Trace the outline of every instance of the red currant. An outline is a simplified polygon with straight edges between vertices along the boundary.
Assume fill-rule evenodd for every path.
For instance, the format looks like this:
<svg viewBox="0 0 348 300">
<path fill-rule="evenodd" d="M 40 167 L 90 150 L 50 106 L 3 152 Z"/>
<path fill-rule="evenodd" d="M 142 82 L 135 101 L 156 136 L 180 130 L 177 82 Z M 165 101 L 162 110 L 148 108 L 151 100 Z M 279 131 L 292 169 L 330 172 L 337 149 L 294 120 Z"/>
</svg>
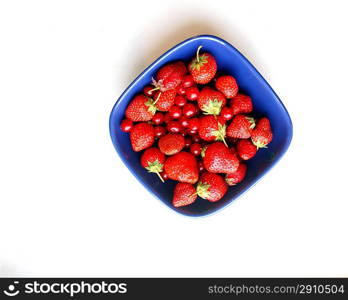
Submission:
<svg viewBox="0 0 348 300">
<path fill-rule="evenodd" d="M 227 121 L 231 120 L 233 116 L 233 112 L 231 108 L 227 107 L 223 107 L 220 114 L 223 118 Z"/>
<path fill-rule="evenodd" d="M 195 86 L 193 86 L 186 89 L 186 97 L 188 100 L 195 101 L 198 99 L 199 95 L 199 91 L 197 87 Z"/>
<path fill-rule="evenodd" d="M 120 127 L 123 132 L 130 132 L 130 130 L 131 130 L 133 126 L 133 122 L 132 121 L 128 119 L 123 119 L 125 120 L 122 120 Z"/>
<path fill-rule="evenodd" d="M 164 116 L 164 121 L 165 123 L 169 123 L 172 119 L 172 118 L 169 113 L 165 113 Z"/>
<path fill-rule="evenodd" d="M 184 76 L 182 83 L 182 85 L 184 88 L 188 88 L 194 85 L 195 83 L 193 79 L 192 75 L 188 75 Z"/>
<path fill-rule="evenodd" d="M 183 111 L 182 111 L 184 116 L 187 116 L 185 117 L 190 118 L 194 116 L 198 113 L 198 109 L 197 108 L 194 104 L 190 103 L 188 103 L 183 106 Z"/>
<path fill-rule="evenodd" d="M 170 115 L 172 119 L 179 119 L 181 117 L 182 113 L 182 111 L 180 107 L 175 105 L 173 105 L 169 110 L 169 115 Z"/>
<path fill-rule="evenodd" d="M 167 125 L 167 130 L 170 132 L 175 133 L 179 133 L 182 129 L 182 127 L 178 121 L 169 121 Z"/>
<path fill-rule="evenodd" d="M 169 179 L 167 173 L 164 171 L 163 170 L 160 174 L 163 180 L 168 180 Z"/>
<path fill-rule="evenodd" d="M 204 165 L 202 161 L 198 161 L 198 164 L 197 162 L 198 166 L 199 172 L 203 172 L 205 170 Z"/>
<path fill-rule="evenodd" d="M 154 86 L 145 86 L 143 90 L 144 94 L 149 97 L 152 97 L 156 91 Z"/>
<path fill-rule="evenodd" d="M 155 126 L 154 129 L 155 137 L 159 138 L 165 135 L 167 131 L 165 127 L 161 126 Z"/>
<path fill-rule="evenodd" d="M 186 148 L 190 147 L 190 146 L 192 143 L 192 141 L 190 137 L 186 137 L 185 140 L 185 147 L 188 147 Z"/>
<path fill-rule="evenodd" d="M 189 124 L 188 127 L 189 129 L 194 131 L 198 131 L 200 124 L 200 120 L 197 118 L 193 118 L 189 120 Z"/>
<path fill-rule="evenodd" d="M 188 129 L 187 132 L 189 135 L 193 136 L 197 135 L 197 131 Z"/>
<path fill-rule="evenodd" d="M 185 87 L 181 84 L 176 88 L 177 94 L 182 95 L 183 95 L 187 92 L 186 91 Z"/>
<path fill-rule="evenodd" d="M 198 143 L 194 143 L 190 145 L 190 151 L 193 155 L 197 156 L 201 154 L 201 149 L 202 151 L 201 145 Z"/>
<path fill-rule="evenodd" d="M 224 125 L 226 123 L 226 119 L 222 116 L 221 115 L 217 116 L 217 120 L 219 124 L 220 123 L 222 125 Z"/>
<path fill-rule="evenodd" d="M 187 117 L 183 116 L 181 117 L 180 117 L 179 121 L 182 127 L 187 128 L 189 124 L 189 119 Z"/>
<path fill-rule="evenodd" d="M 164 117 L 163 113 L 158 112 L 152 117 L 152 121 L 155 125 L 159 125 L 163 123 L 164 121 Z"/>
<path fill-rule="evenodd" d="M 180 107 L 184 106 L 187 102 L 187 101 L 183 96 L 179 95 L 175 97 L 175 103 L 174 101 L 175 105 L 176 105 Z"/>
<path fill-rule="evenodd" d="M 200 142 L 201 140 L 200 136 L 198 135 L 193 135 L 192 138 L 193 142 L 196 143 Z"/>
</svg>

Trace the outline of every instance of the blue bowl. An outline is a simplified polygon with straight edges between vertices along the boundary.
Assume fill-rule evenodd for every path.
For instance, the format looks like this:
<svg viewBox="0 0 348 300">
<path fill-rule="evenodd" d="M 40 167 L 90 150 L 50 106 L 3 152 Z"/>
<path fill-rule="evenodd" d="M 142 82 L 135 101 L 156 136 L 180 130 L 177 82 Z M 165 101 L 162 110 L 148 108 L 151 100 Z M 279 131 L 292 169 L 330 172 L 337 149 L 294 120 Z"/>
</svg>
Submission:
<svg viewBox="0 0 348 300">
<path fill-rule="evenodd" d="M 277 163 L 289 147 L 292 137 L 292 122 L 286 109 L 278 97 L 266 81 L 246 58 L 240 52 L 227 42 L 215 36 L 203 35 L 190 38 L 180 43 L 162 55 L 138 76 L 127 88 L 116 102 L 112 110 L 109 123 L 111 139 L 116 150 L 127 167 L 140 182 L 155 196 L 172 209 L 182 214 L 193 217 L 207 215 L 222 209 L 249 189 Z M 151 79 L 159 68 L 169 62 L 177 60 L 189 61 L 194 55 L 199 45 L 203 45 L 203 50 L 212 53 L 216 58 L 219 71 L 235 77 L 242 92 L 252 97 L 254 108 L 254 115 L 258 117 L 265 116 L 270 119 L 274 135 L 273 140 L 266 149 L 260 149 L 255 157 L 247 162 L 248 169 L 246 177 L 241 183 L 229 188 L 228 193 L 219 201 L 214 203 L 198 198 L 195 203 L 185 207 L 176 208 L 171 205 L 172 196 L 176 182 L 170 180 L 163 184 L 155 174 L 148 173 L 140 164 L 140 153 L 136 153 L 132 150 L 128 134 L 120 131 L 120 123 L 124 117 L 125 111 L 128 104 L 137 93 L 141 93 L 144 86 L 150 83 Z"/>
</svg>

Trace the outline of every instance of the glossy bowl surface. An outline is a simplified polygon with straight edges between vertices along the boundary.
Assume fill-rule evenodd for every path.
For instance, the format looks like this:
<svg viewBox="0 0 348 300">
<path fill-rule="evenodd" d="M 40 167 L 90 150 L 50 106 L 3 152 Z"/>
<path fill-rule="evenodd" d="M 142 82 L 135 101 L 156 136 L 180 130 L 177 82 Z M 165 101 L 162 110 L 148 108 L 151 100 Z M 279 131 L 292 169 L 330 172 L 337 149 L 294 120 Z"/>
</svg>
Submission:
<svg viewBox="0 0 348 300">
<path fill-rule="evenodd" d="M 292 124 L 289 114 L 281 101 L 270 86 L 250 62 L 235 48 L 227 42 L 215 36 L 201 35 L 183 41 L 166 52 L 155 61 L 138 76 L 127 88 L 116 102 L 111 112 L 109 124 L 111 139 L 117 152 L 126 166 L 141 183 L 156 197 L 169 207 L 180 213 L 190 216 L 201 216 L 213 213 L 225 207 L 249 189 L 277 163 L 287 150 L 291 142 L 292 136 Z M 156 72 L 159 68 L 169 62 L 178 60 L 189 61 L 195 54 L 196 50 L 199 45 L 203 46 L 202 51 L 210 52 L 215 56 L 218 66 L 218 70 L 235 77 L 242 92 L 252 97 L 254 108 L 254 115 L 258 117 L 265 116 L 269 118 L 272 126 L 274 136 L 273 140 L 266 149 L 260 149 L 255 157 L 246 163 L 248 168 L 246 178 L 234 187 L 230 187 L 228 193 L 219 201 L 214 203 L 198 198 L 195 203 L 185 207 L 175 208 L 171 205 L 172 195 L 176 182 L 169 180 L 163 185 L 155 174 L 148 173 L 140 164 L 140 154 L 133 152 L 129 139 L 129 134 L 120 131 L 120 123 L 124 117 L 125 110 L 128 104 L 137 93 L 141 93 L 144 86 L 150 83 Z"/>
</svg>

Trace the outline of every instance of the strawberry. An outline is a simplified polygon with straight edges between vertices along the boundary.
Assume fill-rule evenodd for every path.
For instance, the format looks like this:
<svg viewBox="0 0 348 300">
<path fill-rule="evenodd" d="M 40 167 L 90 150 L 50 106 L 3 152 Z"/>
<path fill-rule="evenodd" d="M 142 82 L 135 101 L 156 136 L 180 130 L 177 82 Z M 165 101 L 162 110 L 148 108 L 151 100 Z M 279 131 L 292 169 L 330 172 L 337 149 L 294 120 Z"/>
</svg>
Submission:
<svg viewBox="0 0 348 300">
<path fill-rule="evenodd" d="M 157 148 L 153 147 L 145 150 L 141 157 L 141 164 L 144 168 L 148 170 L 148 172 L 155 173 L 158 175 L 162 182 L 164 182 L 164 181 L 160 174 L 163 170 L 163 168 L 165 160 L 165 155 Z"/>
<path fill-rule="evenodd" d="M 226 125 L 221 124 L 217 119 L 215 116 L 205 116 L 201 118 L 200 119 L 200 125 L 198 129 L 198 133 L 201 139 L 205 140 L 206 141 L 222 141 L 224 142 L 226 146 L 228 146 L 225 140 L 226 132 Z"/>
<path fill-rule="evenodd" d="M 174 207 L 179 207 L 188 205 L 193 203 L 197 199 L 197 195 L 195 187 L 191 184 L 187 183 L 178 183 L 175 187 L 173 196 L 172 203 Z"/>
<path fill-rule="evenodd" d="M 265 117 L 262 117 L 258 122 L 255 128 L 252 132 L 251 137 L 251 139 L 253 143 L 257 148 L 257 149 L 266 147 L 272 140 L 273 136 L 271 127 L 269 119 Z"/>
<path fill-rule="evenodd" d="M 130 132 L 130 139 L 132 147 L 135 152 L 138 152 L 144 149 L 151 147 L 154 142 L 155 138 L 155 136 L 154 129 L 152 125 L 147 123 L 139 123 L 134 126 Z"/>
<path fill-rule="evenodd" d="M 151 120 L 154 115 L 156 111 L 156 107 L 152 99 L 147 97 L 143 95 L 136 95 L 132 100 L 128 106 L 125 113 L 126 117 L 132 121 L 136 122 L 147 121 Z"/>
<path fill-rule="evenodd" d="M 228 185 L 231 186 L 232 186 L 240 182 L 244 179 L 246 174 L 247 168 L 246 164 L 241 163 L 236 171 L 232 173 L 230 173 L 225 176 L 225 180 Z"/>
<path fill-rule="evenodd" d="M 236 171 L 239 165 L 239 161 L 237 157 L 233 154 L 231 150 L 224 145 L 224 144 L 220 142 L 216 142 L 207 146 L 204 155 L 203 160 L 204 166 L 206 170 L 212 173 L 232 173 Z"/>
<path fill-rule="evenodd" d="M 179 181 L 180 182 L 195 184 L 198 180 L 199 173 L 196 159 L 191 153 L 185 152 L 181 152 L 169 157 L 166 161 L 164 167 L 166 173 L 170 179 Z"/>
<path fill-rule="evenodd" d="M 202 198 L 212 202 L 215 202 L 219 200 L 224 196 L 228 189 L 228 186 L 225 181 L 220 175 L 212 173 L 206 172 L 204 172 L 201 176 L 199 182 L 197 186 L 197 194 Z"/>
<path fill-rule="evenodd" d="M 185 138 L 180 134 L 172 134 L 170 133 L 160 138 L 158 142 L 158 146 L 161 152 L 167 155 L 173 155 L 181 151 L 185 146 Z"/>
<path fill-rule="evenodd" d="M 220 92 L 213 89 L 209 87 L 204 87 L 199 94 L 198 101 L 198 105 L 201 110 L 202 110 L 204 114 L 215 115 L 219 115 L 221 111 L 222 107 L 226 106 L 226 99 L 224 95 Z"/>
<path fill-rule="evenodd" d="M 257 147 L 248 139 L 242 139 L 237 142 L 237 150 L 239 157 L 243 159 L 244 160 L 248 160 L 255 156 L 257 151 Z"/>
<path fill-rule="evenodd" d="M 199 54 L 200 50 L 203 46 L 199 46 L 196 53 L 196 57 L 193 59 L 191 61 L 188 68 L 192 76 L 194 81 L 199 84 L 206 84 L 211 81 L 214 77 L 216 73 L 217 69 L 217 66 L 215 58 L 211 54 L 206 52 L 201 54 Z"/>
<path fill-rule="evenodd" d="M 176 90 L 171 89 L 173 90 L 168 90 L 163 92 L 157 91 L 154 96 L 155 101 L 154 103 L 156 107 L 159 111 L 169 111 L 170 108 L 174 105 L 176 94 Z"/>
<path fill-rule="evenodd" d="M 219 77 L 218 77 L 215 83 L 215 87 L 221 92 L 223 93 L 225 97 L 229 99 L 234 97 L 237 95 L 238 91 L 238 86 L 236 81 L 234 77 L 230 76 L 221 76 Z"/>
<path fill-rule="evenodd" d="M 248 117 L 244 115 L 236 115 L 232 120 L 230 124 L 227 128 L 227 136 L 234 138 L 245 139 L 250 138 L 252 130 L 255 126 L 255 122 L 253 118 L 252 117 Z"/>
<path fill-rule="evenodd" d="M 253 106 L 252 101 L 250 97 L 242 94 L 237 94 L 233 99 L 232 97 L 230 104 L 233 114 L 235 115 L 244 113 L 245 114 L 252 112 L 253 108 Z"/>
<path fill-rule="evenodd" d="M 187 71 L 185 64 L 181 61 L 177 61 L 179 62 L 170 63 L 166 65 L 159 69 L 156 75 L 156 80 L 153 80 L 153 85 L 162 92 L 164 92 L 171 89 L 175 89 L 179 86 L 183 79 Z"/>
</svg>

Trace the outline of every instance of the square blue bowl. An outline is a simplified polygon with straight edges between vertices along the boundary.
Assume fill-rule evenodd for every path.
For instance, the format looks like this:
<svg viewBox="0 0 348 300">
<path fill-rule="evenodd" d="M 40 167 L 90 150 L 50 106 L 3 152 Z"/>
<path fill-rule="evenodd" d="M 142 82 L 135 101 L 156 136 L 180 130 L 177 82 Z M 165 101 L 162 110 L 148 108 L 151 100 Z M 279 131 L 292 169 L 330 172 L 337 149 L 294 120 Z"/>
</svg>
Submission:
<svg viewBox="0 0 348 300">
<path fill-rule="evenodd" d="M 109 122 L 110 134 L 114 147 L 124 163 L 137 179 L 156 197 L 169 207 L 179 213 L 193 217 L 208 215 L 225 207 L 248 190 L 276 164 L 288 149 L 292 138 L 292 123 L 289 115 L 285 107 L 270 86 L 255 68 L 240 52 L 227 42 L 215 36 L 207 35 L 201 35 L 183 41 L 162 55 L 139 75 L 128 87 L 116 102 L 112 110 Z M 241 92 L 252 97 L 254 108 L 254 115 L 258 117 L 265 116 L 270 119 L 274 135 L 273 140 L 266 149 L 260 149 L 255 157 L 247 162 L 248 169 L 246 177 L 241 183 L 229 188 L 228 192 L 220 201 L 213 203 L 200 198 L 193 204 L 184 207 L 176 208 L 171 205 L 172 196 L 176 182 L 170 180 L 163 184 L 155 174 L 148 173 L 140 164 L 140 153 L 135 153 L 132 149 L 129 138 L 129 134 L 120 131 L 120 124 L 123 118 L 128 104 L 137 93 L 141 93 L 144 86 L 149 84 L 159 68 L 169 62 L 179 60 L 187 62 L 194 56 L 199 45 L 203 45 L 203 50 L 212 53 L 216 59 L 219 71 L 236 77 Z"/>
</svg>

